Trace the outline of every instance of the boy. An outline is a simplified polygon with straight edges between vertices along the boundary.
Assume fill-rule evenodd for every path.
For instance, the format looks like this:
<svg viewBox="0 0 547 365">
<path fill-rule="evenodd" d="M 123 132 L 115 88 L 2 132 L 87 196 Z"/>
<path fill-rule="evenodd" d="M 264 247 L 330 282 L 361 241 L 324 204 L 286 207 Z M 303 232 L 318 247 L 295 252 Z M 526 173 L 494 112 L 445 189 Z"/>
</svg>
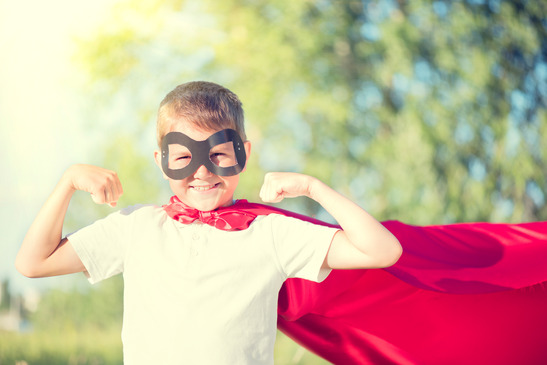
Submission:
<svg viewBox="0 0 547 365">
<path fill-rule="evenodd" d="M 255 216 L 244 208 L 253 205 L 243 201 L 234 202 L 233 197 L 239 178 L 250 155 L 251 144 L 245 137 L 242 106 L 236 95 L 221 86 L 206 82 L 192 82 L 177 86 L 160 104 L 157 127 L 159 149 L 154 152 L 155 160 L 175 195 L 167 206 L 138 206 L 126 208 L 65 238 L 61 238 L 62 225 L 72 193 L 77 190 L 88 191 L 96 203 L 115 205 L 123 190 L 115 173 L 95 166 L 75 165 L 68 169 L 30 227 L 16 260 L 18 271 L 31 278 L 84 272 L 93 283 L 124 272 L 124 321 L 122 334 L 125 364 L 272 364 L 276 329 L 276 316 L 278 293 L 285 279 L 293 277 L 317 281 L 324 280 L 331 269 L 380 268 L 394 264 L 401 255 L 401 247 L 397 239 L 368 213 L 315 178 L 295 173 L 271 173 L 266 175 L 260 195 L 265 202 L 278 202 L 287 197 L 307 196 L 319 202 L 340 224 L 341 230 L 315 225 L 279 215 Z"/>
</svg>

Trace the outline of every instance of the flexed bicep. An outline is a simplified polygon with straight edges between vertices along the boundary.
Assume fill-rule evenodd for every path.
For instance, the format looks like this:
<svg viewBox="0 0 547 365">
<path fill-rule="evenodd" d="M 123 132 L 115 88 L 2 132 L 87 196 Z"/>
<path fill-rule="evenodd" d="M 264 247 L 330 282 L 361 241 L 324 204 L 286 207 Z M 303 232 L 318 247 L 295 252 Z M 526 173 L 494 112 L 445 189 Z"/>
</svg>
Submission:
<svg viewBox="0 0 547 365">
<path fill-rule="evenodd" d="M 17 255 L 15 264 L 17 269 L 25 276 L 34 277 L 40 277 L 65 274 L 84 270 L 82 263 L 67 240 L 62 238 L 62 230 L 65 216 L 73 193 L 77 190 L 81 190 L 89 192 L 96 203 L 104 203 L 115 206 L 122 192 L 121 184 L 115 172 L 91 165 L 75 165 L 67 169 L 29 228 Z"/>
<path fill-rule="evenodd" d="M 41 272 L 39 276 L 45 277 L 69 274 L 86 271 L 86 269 L 70 242 L 68 238 L 64 238 L 52 254 L 44 261 Z"/>
<path fill-rule="evenodd" d="M 316 179 L 310 176 L 298 173 L 284 172 L 271 172 L 266 174 L 263 185 L 260 192 L 260 196 L 263 201 L 273 203 L 281 202 L 284 198 L 292 198 L 302 196 L 310 196 L 311 186 Z"/>
</svg>

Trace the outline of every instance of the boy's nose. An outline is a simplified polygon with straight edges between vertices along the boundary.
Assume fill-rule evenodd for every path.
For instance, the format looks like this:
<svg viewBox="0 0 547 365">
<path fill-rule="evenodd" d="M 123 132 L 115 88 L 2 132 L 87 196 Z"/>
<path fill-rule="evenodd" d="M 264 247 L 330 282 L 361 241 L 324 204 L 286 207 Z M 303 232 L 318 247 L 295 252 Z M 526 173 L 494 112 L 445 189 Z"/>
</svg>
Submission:
<svg viewBox="0 0 547 365">
<path fill-rule="evenodd" d="M 212 174 L 205 166 L 206 165 L 202 165 L 195 171 L 194 175 L 197 179 L 198 178 L 206 177 Z"/>
</svg>

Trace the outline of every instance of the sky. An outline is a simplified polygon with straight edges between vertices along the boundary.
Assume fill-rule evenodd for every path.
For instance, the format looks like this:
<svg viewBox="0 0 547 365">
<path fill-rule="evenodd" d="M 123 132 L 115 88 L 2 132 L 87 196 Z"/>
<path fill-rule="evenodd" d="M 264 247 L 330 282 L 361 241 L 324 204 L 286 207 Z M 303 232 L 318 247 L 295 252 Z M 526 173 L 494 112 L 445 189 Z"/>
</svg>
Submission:
<svg viewBox="0 0 547 365">
<path fill-rule="evenodd" d="M 46 279 L 32 282 L 16 273 L 13 264 L 19 246 L 34 217 L 66 168 L 74 163 L 85 161 L 92 151 L 86 143 L 82 118 L 74 100 L 81 90 L 77 87 L 81 76 L 71 62 L 75 36 L 88 34 L 97 28 L 115 1 L 111 0 L 76 1 L 64 0 L 50 0 L 46 2 L 38 0 L 0 0 L 0 169 L 2 177 L 0 186 L 0 280 L 9 278 L 14 289 L 48 283 L 55 279 Z"/>
</svg>

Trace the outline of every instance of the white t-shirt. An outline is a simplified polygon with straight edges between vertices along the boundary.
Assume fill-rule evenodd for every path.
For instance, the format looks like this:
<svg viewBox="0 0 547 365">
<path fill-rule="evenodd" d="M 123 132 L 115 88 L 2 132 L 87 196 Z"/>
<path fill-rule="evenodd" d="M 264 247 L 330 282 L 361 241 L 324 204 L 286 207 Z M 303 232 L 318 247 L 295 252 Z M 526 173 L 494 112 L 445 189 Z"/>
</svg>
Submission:
<svg viewBox="0 0 547 365">
<path fill-rule="evenodd" d="M 119 211 L 69 236 L 69 240 L 85 266 L 90 283 L 94 283 L 123 272 L 124 278 L 124 314 L 122 336 L 124 348 L 124 363 L 128 365 L 141 364 L 273 364 L 273 352 L 276 330 L 278 292 L 286 278 L 295 277 L 316 281 L 324 280 L 330 271 L 320 269 L 337 229 L 315 225 L 276 214 L 257 217 L 247 230 L 228 232 L 200 223 L 185 225 L 170 218 L 160 206 L 136 206 Z"/>
</svg>

